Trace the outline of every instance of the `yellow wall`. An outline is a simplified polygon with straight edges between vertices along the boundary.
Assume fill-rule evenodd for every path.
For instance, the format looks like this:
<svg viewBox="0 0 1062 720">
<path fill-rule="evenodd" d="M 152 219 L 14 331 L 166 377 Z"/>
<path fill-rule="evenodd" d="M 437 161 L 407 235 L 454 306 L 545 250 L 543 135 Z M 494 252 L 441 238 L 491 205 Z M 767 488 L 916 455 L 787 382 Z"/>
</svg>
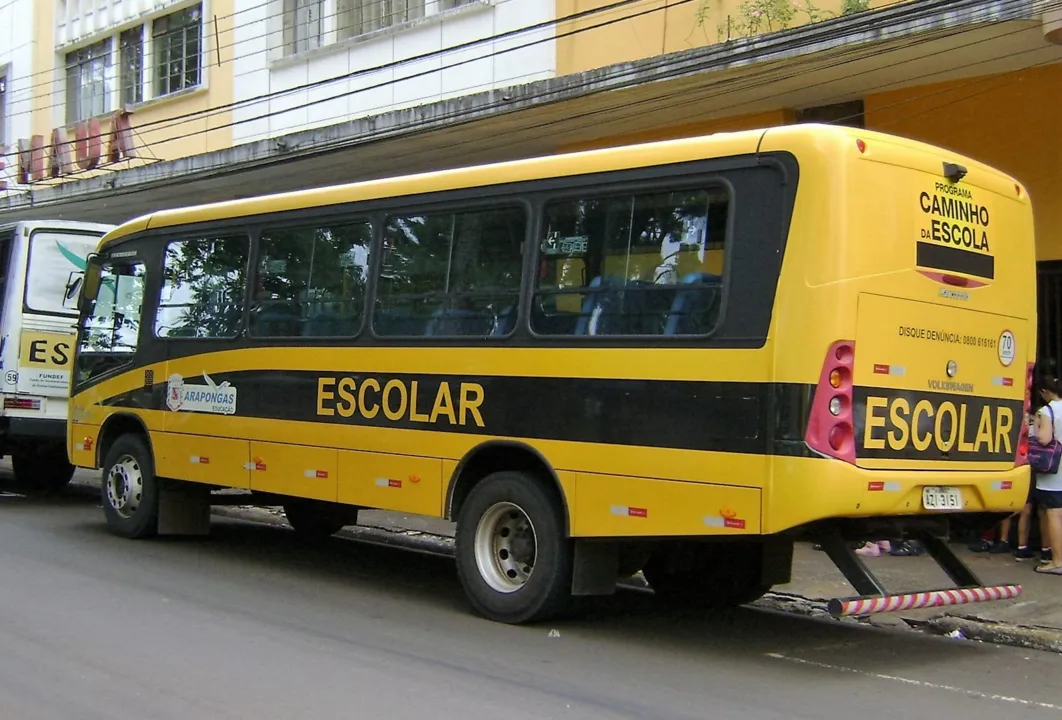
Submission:
<svg viewBox="0 0 1062 720">
<path fill-rule="evenodd" d="M 574 31 L 578 33 L 557 39 L 557 75 L 563 75 L 712 44 L 720 42 L 719 26 L 725 26 L 729 15 L 734 37 L 743 21 L 739 8 L 744 0 L 639 0 L 631 4 L 608 12 L 592 14 L 576 22 L 560 23 L 558 35 Z M 613 0 L 556 0 L 557 17 L 589 11 L 611 4 Z M 839 13 L 843 0 L 818 0 L 811 3 L 813 9 Z M 789 28 L 808 23 L 808 13 L 797 10 Z M 907 0 L 872 0 L 871 7 L 876 8 Z M 594 27 L 605 22 L 622 18 L 630 18 L 602 27 Z M 808 0 L 795 0 L 802 8 L 807 7 Z M 761 31 L 768 31 L 767 23 L 762 23 Z M 776 24 L 771 25 L 774 30 L 782 29 Z"/>
<path fill-rule="evenodd" d="M 32 113 L 32 128 L 34 133 L 43 134 L 47 143 L 51 133 L 53 112 L 52 106 L 56 101 L 52 94 L 52 88 L 46 85 L 45 81 L 49 76 L 41 72 L 56 67 L 56 57 L 54 50 L 55 25 L 53 11 L 55 2 L 36 2 L 34 8 L 34 23 L 33 34 L 34 42 L 31 81 L 33 92 L 31 103 Z M 65 72 L 60 72 L 57 77 L 61 79 L 65 77 Z M 12 142 L 13 147 L 18 143 Z"/>
<path fill-rule="evenodd" d="M 226 127 L 232 120 L 231 110 L 226 110 L 203 117 L 171 123 L 153 124 L 164 120 L 228 105 L 233 101 L 234 0 L 212 0 L 203 21 L 203 77 L 206 82 L 201 88 L 182 95 L 154 100 L 133 108 L 130 115 L 137 157 L 122 167 L 160 160 L 164 161 L 232 147 L 232 128 Z M 65 71 L 61 54 L 54 51 L 55 26 L 52 1 L 39 0 L 35 9 L 35 30 L 37 42 L 34 53 L 35 72 L 50 70 L 54 84 L 50 87 L 44 84 L 45 74 L 37 75 L 37 87 L 33 99 L 33 132 L 43 136 L 46 145 L 50 142 L 52 130 L 65 118 Z M 107 152 L 107 138 L 112 124 L 108 116 L 101 119 L 101 131 L 104 135 L 103 152 Z M 82 179 L 98 173 L 79 172 L 68 180 Z M 215 34 L 214 17 L 218 17 L 218 26 Z"/>
<path fill-rule="evenodd" d="M 792 112 L 780 110 L 773 112 L 736 116 L 673 126 L 652 128 L 627 134 L 596 138 L 591 141 L 558 146 L 557 152 L 575 152 L 631 144 L 676 139 L 723 132 L 731 132 L 787 124 L 792 121 Z"/>
<path fill-rule="evenodd" d="M 1012 175 L 1028 188 L 1035 210 L 1038 260 L 1062 259 L 1062 145 L 1058 141 L 1062 120 L 1062 65 L 1058 64 L 1009 74 L 872 95 L 865 98 L 867 127 L 921 140 L 973 157 Z"/>
<path fill-rule="evenodd" d="M 207 50 L 203 60 L 203 70 L 208 89 L 182 98 L 162 99 L 135 110 L 131 118 L 134 129 L 145 128 L 138 131 L 138 145 L 147 146 L 142 154 L 146 157 L 169 160 L 231 147 L 232 143 L 232 128 L 224 127 L 232 121 L 231 111 L 227 110 L 206 117 L 145 127 L 161 120 L 231 104 L 233 97 L 233 68 L 232 63 L 234 36 L 233 0 L 212 0 L 211 14 L 204 17 L 204 46 Z M 215 38 L 214 20 L 215 15 L 218 19 L 217 41 Z M 221 66 L 218 65 L 218 47 L 219 43 Z"/>
</svg>

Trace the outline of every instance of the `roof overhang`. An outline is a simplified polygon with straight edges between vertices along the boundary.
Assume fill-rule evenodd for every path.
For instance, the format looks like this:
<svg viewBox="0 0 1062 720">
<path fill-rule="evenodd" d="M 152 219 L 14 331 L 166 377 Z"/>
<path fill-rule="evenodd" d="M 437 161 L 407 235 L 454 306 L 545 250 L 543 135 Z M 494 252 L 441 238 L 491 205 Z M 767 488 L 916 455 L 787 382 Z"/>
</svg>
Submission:
<svg viewBox="0 0 1062 720">
<path fill-rule="evenodd" d="M 1062 61 L 1062 47 L 1047 42 L 1037 0 L 924 0 L 867 14 L 848 16 L 769 35 L 677 53 L 397 111 L 191 157 L 105 173 L 95 177 L 52 185 L 39 184 L 27 192 L 0 198 L 0 220 L 53 217 L 116 223 L 156 210 L 402 174 L 554 153 L 560 147 L 603 137 L 724 117 L 841 102 L 875 92 L 1002 73 Z"/>
</svg>

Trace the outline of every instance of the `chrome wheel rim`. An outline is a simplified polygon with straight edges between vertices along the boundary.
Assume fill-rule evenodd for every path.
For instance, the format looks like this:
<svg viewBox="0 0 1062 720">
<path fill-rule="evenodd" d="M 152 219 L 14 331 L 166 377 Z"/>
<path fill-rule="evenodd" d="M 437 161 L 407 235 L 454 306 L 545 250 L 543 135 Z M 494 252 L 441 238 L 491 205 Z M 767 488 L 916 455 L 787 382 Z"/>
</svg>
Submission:
<svg viewBox="0 0 1062 720">
<path fill-rule="evenodd" d="M 480 519 L 476 529 L 474 547 L 477 566 L 481 576 L 493 590 L 503 593 L 512 593 L 522 589 L 533 573 L 537 550 L 537 539 L 533 525 L 527 514 L 517 505 L 507 502 L 500 502 L 489 508 Z"/>
<path fill-rule="evenodd" d="M 108 473 L 105 486 L 109 504 L 120 517 L 128 519 L 135 514 L 143 498 L 144 482 L 143 472 L 136 459 L 127 454 L 120 457 L 111 467 Z"/>
</svg>

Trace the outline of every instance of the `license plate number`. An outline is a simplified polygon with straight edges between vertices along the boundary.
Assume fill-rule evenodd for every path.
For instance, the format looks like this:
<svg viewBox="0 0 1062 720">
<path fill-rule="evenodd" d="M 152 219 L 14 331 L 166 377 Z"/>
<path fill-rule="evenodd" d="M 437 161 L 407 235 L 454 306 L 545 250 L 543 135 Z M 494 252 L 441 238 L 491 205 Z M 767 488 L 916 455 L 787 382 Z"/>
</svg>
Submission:
<svg viewBox="0 0 1062 720">
<path fill-rule="evenodd" d="M 954 487 L 925 487 L 923 490 L 923 505 L 925 509 L 932 510 L 960 510 L 963 506 L 962 492 L 960 488 Z"/>
</svg>

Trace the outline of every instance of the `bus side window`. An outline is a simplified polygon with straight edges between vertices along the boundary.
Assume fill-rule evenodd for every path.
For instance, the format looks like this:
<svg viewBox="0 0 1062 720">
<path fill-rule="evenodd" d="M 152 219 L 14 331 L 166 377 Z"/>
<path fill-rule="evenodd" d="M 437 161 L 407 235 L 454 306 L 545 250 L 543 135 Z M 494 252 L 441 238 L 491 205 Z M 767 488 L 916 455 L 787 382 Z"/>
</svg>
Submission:
<svg viewBox="0 0 1062 720">
<path fill-rule="evenodd" d="M 523 207 L 504 207 L 475 211 L 389 218 L 384 231 L 383 256 L 377 288 L 373 324 L 375 333 L 382 336 L 503 337 L 514 331 L 523 263 L 522 250 L 528 219 Z"/>
<path fill-rule="evenodd" d="M 207 237 L 172 241 L 166 245 L 163 281 L 155 323 L 155 334 L 161 338 L 235 338 L 242 322 L 250 239 L 247 235 L 238 235 Z"/>
<path fill-rule="evenodd" d="M 266 228 L 260 238 L 249 332 L 254 337 L 352 337 L 360 331 L 364 312 L 370 246 L 372 241 L 372 226 L 366 221 L 322 227 Z"/>
<path fill-rule="evenodd" d="M 79 343 L 75 378 L 76 384 L 82 384 L 109 373 L 132 362 L 138 345 L 144 296 L 145 266 L 142 262 L 122 265 L 102 265 L 98 293 L 85 314 Z"/>
<path fill-rule="evenodd" d="M 10 235 L 0 236 L 0 312 L 1 314 L 6 304 L 6 290 L 8 286 L 8 273 L 10 265 L 10 256 L 11 250 L 14 245 L 14 238 Z"/>
<path fill-rule="evenodd" d="M 539 251 L 543 269 L 539 274 L 531 316 L 533 332 L 544 335 L 617 336 L 685 336 L 710 334 L 718 323 L 723 294 L 722 280 L 730 196 L 720 188 L 657 191 L 551 202 L 545 207 L 544 232 Z M 581 274 L 569 272 L 575 264 L 585 269 Z"/>
</svg>

